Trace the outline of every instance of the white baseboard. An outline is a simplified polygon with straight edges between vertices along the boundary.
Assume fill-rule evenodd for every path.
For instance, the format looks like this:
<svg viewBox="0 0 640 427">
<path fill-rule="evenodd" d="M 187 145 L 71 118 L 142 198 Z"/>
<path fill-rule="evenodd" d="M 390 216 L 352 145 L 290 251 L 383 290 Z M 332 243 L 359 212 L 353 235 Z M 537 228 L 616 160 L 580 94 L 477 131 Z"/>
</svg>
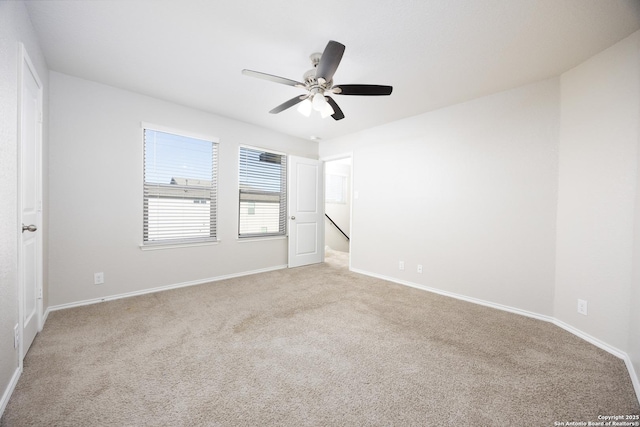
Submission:
<svg viewBox="0 0 640 427">
<path fill-rule="evenodd" d="M 350 270 L 356 273 L 407 286 L 468 302 L 552 323 L 561 328 L 598 347 L 623 360 L 630 375 L 637 398 L 640 403 L 640 380 L 627 353 L 622 351 L 551 316 L 544 315 L 467 296 L 437 289 L 411 282 L 362 270 L 350 268 Z M 278 266 L 204 279 L 175 284 L 93 299 L 80 301 L 48 307 L 43 316 L 43 325 L 50 312 L 59 310 L 141 295 L 173 289 L 197 285 L 239 277 L 262 273 L 287 268 L 287 264 Z M 12 382 L 3 395 L 3 399 L 0 403 L 1 415 L 21 373 L 18 368 Z"/>
<path fill-rule="evenodd" d="M 632 362 L 629 356 L 626 353 L 624 359 L 627 368 L 631 377 L 632 382 L 637 398 L 640 404 L 640 378 L 636 372 Z"/>
<path fill-rule="evenodd" d="M 387 281 L 419 289 L 460 300 L 501 310 L 549 322 L 555 320 L 551 317 L 528 311 L 495 303 L 446 291 L 411 282 L 405 281 L 390 277 L 356 269 L 350 269 L 354 272 Z"/>
<path fill-rule="evenodd" d="M 623 360 L 626 366 L 632 382 L 637 398 L 640 404 L 640 380 L 627 353 L 620 350 L 553 317 L 542 315 L 532 312 L 491 302 L 433 288 L 411 282 L 401 280 L 391 277 L 356 269 L 350 269 L 354 272 L 398 284 L 415 288 L 469 302 L 524 316 L 533 318 L 552 323 L 561 328 L 594 345 Z"/>
<path fill-rule="evenodd" d="M 0 417 L 2 416 L 17 384 L 21 374 L 23 370 L 19 367 L 17 367 L 12 377 L 10 382 L 4 392 L 0 401 Z"/>
<path fill-rule="evenodd" d="M 557 319 L 553 319 L 552 323 L 561 328 L 596 346 L 623 360 L 629 373 L 636 395 L 636 397 L 640 404 L 640 380 L 636 372 L 632 362 L 628 354 L 578 329 Z"/>
<path fill-rule="evenodd" d="M 46 322 L 51 311 L 51 308 L 49 307 L 48 306 L 43 314 L 42 323 L 42 327 L 41 331 L 46 323 Z"/>
<path fill-rule="evenodd" d="M 277 266 L 261 269 L 215 277 L 168 285 L 136 291 L 92 299 L 62 304 L 48 307 L 43 317 L 46 319 L 51 311 L 55 311 L 65 309 L 94 304 L 109 301 L 163 291 L 180 288 L 198 285 L 234 278 L 262 273 L 288 268 L 286 264 Z"/>
<path fill-rule="evenodd" d="M 557 319 L 553 319 L 552 323 L 561 328 L 598 347 L 621 359 L 625 359 L 627 357 L 626 353 L 621 351 L 598 339 L 587 334 L 564 322 Z"/>
<path fill-rule="evenodd" d="M 42 318 L 42 322 L 41 326 L 44 327 L 45 322 L 46 323 L 48 316 L 50 312 L 50 308 L 48 306 L 44 313 Z"/>
</svg>

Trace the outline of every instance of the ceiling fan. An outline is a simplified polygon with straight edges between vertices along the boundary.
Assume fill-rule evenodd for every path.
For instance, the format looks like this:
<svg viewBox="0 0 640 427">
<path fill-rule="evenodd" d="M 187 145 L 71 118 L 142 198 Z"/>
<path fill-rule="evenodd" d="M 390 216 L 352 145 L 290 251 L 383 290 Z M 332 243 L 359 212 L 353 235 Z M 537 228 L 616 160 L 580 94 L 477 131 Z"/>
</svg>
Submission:
<svg viewBox="0 0 640 427">
<path fill-rule="evenodd" d="M 281 112 L 298 104 L 298 111 L 308 117 L 313 109 L 320 112 L 323 118 L 330 116 L 336 120 L 340 120 L 345 117 L 341 109 L 329 94 L 342 95 L 377 96 L 390 95 L 392 91 L 392 86 L 360 84 L 333 85 L 333 76 L 336 71 L 344 53 L 345 46 L 338 42 L 330 40 L 322 53 L 315 53 L 310 56 L 314 68 L 306 72 L 303 76 L 303 83 L 294 80 L 246 69 L 242 70 L 242 74 L 304 89 L 308 92 L 295 97 L 272 109 L 269 113 L 276 114 Z"/>
</svg>

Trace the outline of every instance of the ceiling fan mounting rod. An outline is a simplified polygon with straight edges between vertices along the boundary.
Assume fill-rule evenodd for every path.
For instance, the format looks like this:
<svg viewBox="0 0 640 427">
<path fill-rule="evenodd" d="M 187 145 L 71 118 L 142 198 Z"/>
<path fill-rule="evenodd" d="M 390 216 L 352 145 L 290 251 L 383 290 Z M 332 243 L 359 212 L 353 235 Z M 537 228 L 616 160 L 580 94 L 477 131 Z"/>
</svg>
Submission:
<svg viewBox="0 0 640 427">
<path fill-rule="evenodd" d="M 311 61 L 314 68 L 316 68 L 321 59 L 322 53 L 318 52 L 314 53 L 312 53 L 309 58 L 310 58 Z"/>
</svg>

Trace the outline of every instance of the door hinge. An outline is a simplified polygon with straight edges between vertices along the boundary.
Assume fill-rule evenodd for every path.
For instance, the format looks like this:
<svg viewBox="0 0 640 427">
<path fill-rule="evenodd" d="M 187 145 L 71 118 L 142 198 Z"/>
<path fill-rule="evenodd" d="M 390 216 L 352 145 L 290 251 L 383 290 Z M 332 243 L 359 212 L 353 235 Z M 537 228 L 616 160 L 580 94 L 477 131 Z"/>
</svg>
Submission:
<svg viewBox="0 0 640 427">
<path fill-rule="evenodd" d="M 41 288 L 39 288 L 38 293 L 38 299 L 43 299 L 43 289 Z"/>
</svg>

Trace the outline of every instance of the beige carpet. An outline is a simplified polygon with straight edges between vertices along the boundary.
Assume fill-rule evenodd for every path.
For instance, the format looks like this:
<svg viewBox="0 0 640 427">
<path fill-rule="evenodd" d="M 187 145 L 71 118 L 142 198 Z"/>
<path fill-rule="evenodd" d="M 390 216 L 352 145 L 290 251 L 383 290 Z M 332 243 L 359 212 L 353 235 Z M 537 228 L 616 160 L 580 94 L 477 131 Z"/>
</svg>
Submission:
<svg viewBox="0 0 640 427">
<path fill-rule="evenodd" d="M 347 272 L 345 259 L 332 251 L 325 264 L 279 271 L 54 312 L 25 359 L 25 370 L 0 422 L 1 426 L 375 426 L 554 426 L 554 422 L 598 421 L 598 415 L 640 414 L 640 410 L 624 362 L 551 324 Z"/>
</svg>

